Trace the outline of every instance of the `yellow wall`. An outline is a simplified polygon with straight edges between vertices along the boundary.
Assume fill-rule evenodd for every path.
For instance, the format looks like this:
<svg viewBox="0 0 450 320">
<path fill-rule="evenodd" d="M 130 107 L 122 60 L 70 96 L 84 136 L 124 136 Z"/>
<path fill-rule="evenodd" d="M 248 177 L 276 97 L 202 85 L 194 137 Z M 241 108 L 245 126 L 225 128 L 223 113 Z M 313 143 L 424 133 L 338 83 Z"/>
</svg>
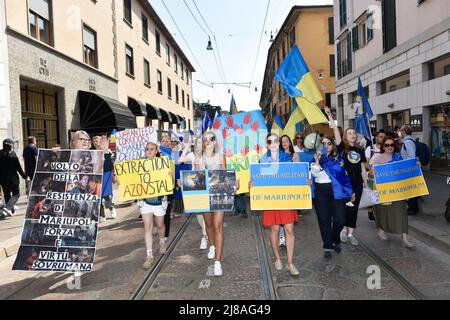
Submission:
<svg viewBox="0 0 450 320">
<path fill-rule="evenodd" d="M 113 35 L 111 31 L 113 24 L 111 10 L 111 0 L 98 1 L 97 4 L 91 1 L 81 0 L 52 0 L 53 20 L 53 38 L 54 48 L 58 51 L 78 61 L 83 62 L 83 42 L 82 38 L 83 28 L 83 22 L 97 33 L 98 63 L 98 70 L 112 77 L 114 76 L 113 41 Z M 7 26 L 25 35 L 29 35 L 28 24 L 28 0 L 6 0 Z"/>
<path fill-rule="evenodd" d="M 286 25 L 285 30 L 289 33 L 295 25 L 296 33 L 296 43 L 300 50 L 315 80 L 323 95 L 325 102 L 325 93 L 335 93 L 335 77 L 330 77 L 330 70 L 329 55 L 334 54 L 334 45 L 329 43 L 328 17 L 333 16 L 333 9 L 331 8 L 309 9 L 297 10 L 290 22 Z M 273 95 L 272 105 L 277 104 L 277 114 L 285 115 L 284 106 L 285 99 L 288 99 L 288 114 L 292 109 L 293 100 L 288 97 L 283 88 L 281 90 L 281 98 L 278 94 L 278 81 L 274 81 L 272 89 Z M 276 62 L 277 50 L 280 47 L 280 63 L 283 63 L 282 48 L 282 42 L 286 42 L 286 34 L 280 31 L 277 39 L 269 56 L 269 62 L 268 67 L 272 69 L 272 58 L 275 58 L 275 72 L 279 67 Z M 323 79 L 319 81 L 319 71 L 322 71 Z M 286 56 L 289 52 L 290 48 L 286 47 Z"/>
<path fill-rule="evenodd" d="M 170 45 L 171 62 L 170 67 L 166 62 L 166 39 L 160 29 L 161 41 L 161 57 L 156 52 L 156 41 L 155 34 L 156 26 L 147 13 L 149 33 L 148 36 L 149 39 L 148 44 L 143 40 L 141 15 L 143 10 L 137 1 L 132 1 L 132 21 L 133 29 L 124 20 L 122 0 L 116 0 L 117 22 L 118 75 L 119 81 L 119 100 L 126 105 L 128 102 L 128 96 L 140 101 L 165 110 L 186 118 L 186 126 L 188 126 L 188 118 L 193 123 L 192 73 L 189 69 L 189 85 L 187 84 L 186 75 L 186 62 L 183 60 L 184 70 L 184 80 L 181 79 L 181 62 L 180 53 L 175 53 L 178 57 L 178 74 L 175 73 L 174 54 L 174 48 Z M 126 74 L 126 66 L 125 43 L 133 48 L 134 58 L 134 79 Z M 150 88 L 144 84 L 144 57 L 150 64 L 150 78 L 151 86 Z M 162 73 L 162 82 L 163 94 L 158 94 L 157 77 L 157 72 L 158 68 Z M 172 100 L 168 98 L 167 78 L 170 77 L 172 84 Z M 179 105 L 175 100 L 175 87 L 176 83 L 179 87 Z M 182 107 L 182 90 L 185 90 L 185 108 Z M 190 98 L 190 108 L 188 111 L 187 102 L 187 94 Z"/>
</svg>

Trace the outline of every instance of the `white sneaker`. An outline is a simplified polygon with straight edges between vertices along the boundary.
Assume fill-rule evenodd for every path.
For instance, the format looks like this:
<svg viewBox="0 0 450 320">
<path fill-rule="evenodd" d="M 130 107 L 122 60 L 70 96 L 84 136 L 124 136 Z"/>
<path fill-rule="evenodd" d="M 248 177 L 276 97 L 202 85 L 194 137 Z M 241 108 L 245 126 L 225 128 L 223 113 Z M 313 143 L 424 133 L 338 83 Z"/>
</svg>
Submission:
<svg viewBox="0 0 450 320">
<path fill-rule="evenodd" d="M 286 240 L 284 236 L 280 236 L 279 239 L 279 244 L 280 248 L 282 246 L 286 246 Z"/>
<path fill-rule="evenodd" d="M 345 229 L 343 229 L 340 234 L 340 238 L 342 243 L 347 243 L 348 239 L 347 232 Z"/>
<path fill-rule="evenodd" d="M 216 260 L 214 267 L 214 276 L 218 277 L 223 275 L 223 271 L 222 269 L 221 262 L 217 261 Z"/>
<path fill-rule="evenodd" d="M 348 236 L 348 239 L 353 246 L 357 246 L 359 245 L 359 241 L 352 235 Z"/>
<path fill-rule="evenodd" d="M 208 246 L 208 241 L 206 237 L 202 237 L 201 241 L 200 250 L 206 250 Z"/>
<path fill-rule="evenodd" d="M 19 210 L 19 207 L 18 206 L 14 206 L 14 210 L 17 211 Z"/>
<path fill-rule="evenodd" d="M 98 222 L 102 223 L 107 221 L 108 220 L 104 217 L 100 217 L 100 221 Z"/>
<path fill-rule="evenodd" d="M 111 213 L 111 217 L 112 219 L 116 219 L 117 217 L 117 213 L 115 208 L 114 207 L 110 209 Z"/>
<path fill-rule="evenodd" d="M 215 247 L 214 246 L 210 246 L 209 252 L 208 255 L 208 259 L 211 260 L 215 259 L 216 254 L 215 249 Z"/>
<path fill-rule="evenodd" d="M 6 208 L 1 209 L 3 210 L 4 214 L 8 215 L 6 216 L 12 217 L 14 214 L 12 211 Z"/>
<path fill-rule="evenodd" d="M 353 203 L 351 202 L 347 202 L 346 205 L 348 207 L 355 207 Z"/>
</svg>

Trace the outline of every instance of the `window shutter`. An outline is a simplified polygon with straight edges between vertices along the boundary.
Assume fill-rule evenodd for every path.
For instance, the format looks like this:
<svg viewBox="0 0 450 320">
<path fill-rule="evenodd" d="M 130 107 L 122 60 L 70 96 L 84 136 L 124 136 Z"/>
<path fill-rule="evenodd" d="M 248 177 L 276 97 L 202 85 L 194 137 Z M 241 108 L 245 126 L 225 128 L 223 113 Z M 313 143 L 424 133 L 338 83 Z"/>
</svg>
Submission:
<svg viewBox="0 0 450 320">
<path fill-rule="evenodd" d="M 347 35 L 347 74 L 348 74 L 352 72 L 352 49 L 351 51 L 352 45 L 352 37 L 350 31 Z"/>
<path fill-rule="evenodd" d="M 96 49 L 95 33 L 91 30 L 85 27 L 84 27 L 83 31 L 83 35 L 84 45 L 88 47 L 93 50 L 97 50 Z"/>
<path fill-rule="evenodd" d="M 352 28 L 352 41 L 353 47 L 352 45 L 353 51 L 355 51 L 359 49 L 359 43 L 358 30 L 358 26 L 356 26 Z"/>
<path fill-rule="evenodd" d="M 329 17 L 328 20 L 329 36 L 329 44 L 334 44 L 334 19 L 333 17 Z"/>
<path fill-rule="evenodd" d="M 49 1 L 47 0 L 29 0 L 29 9 L 47 20 L 51 20 L 49 18 Z"/>
<path fill-rule="evenodd" d="M 341 44 L 339 41 L 337 44 L 337 60 L 338 74 L 338 78 L 341 78 L 342 73 L 341 68 Z"/>
</svg>

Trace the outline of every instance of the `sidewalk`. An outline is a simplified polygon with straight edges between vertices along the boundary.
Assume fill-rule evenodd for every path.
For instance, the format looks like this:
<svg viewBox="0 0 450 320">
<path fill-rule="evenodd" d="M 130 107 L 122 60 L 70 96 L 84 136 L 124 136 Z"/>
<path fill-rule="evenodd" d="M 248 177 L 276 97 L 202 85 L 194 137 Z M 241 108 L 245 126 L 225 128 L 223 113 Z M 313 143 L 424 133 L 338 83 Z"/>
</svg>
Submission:
<svg viewBox="0 0 450 320">
<path fill-rule="evenodd" d="M 423 172 L 429 189 L 430 195 L 422 198 L 421 206 L 423 210 L 416 216 L 409 216 L 409 225 L 411 233 L 415 236 L 421 238 L 442 250 L 450 254 L 450 223 L 447 223 L 444 217 L 445 205 L 450 194 L 450 185 L 447 185 L 447 174 L 442 172 Z"/>
</svg>

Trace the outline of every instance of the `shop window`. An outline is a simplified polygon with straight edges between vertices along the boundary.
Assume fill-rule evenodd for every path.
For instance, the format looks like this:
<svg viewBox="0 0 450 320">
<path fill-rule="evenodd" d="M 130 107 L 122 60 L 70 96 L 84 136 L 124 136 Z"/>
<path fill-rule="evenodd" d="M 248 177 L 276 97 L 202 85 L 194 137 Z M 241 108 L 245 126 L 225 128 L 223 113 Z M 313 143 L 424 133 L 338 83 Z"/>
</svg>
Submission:
<svg viewBox="0 0 450 320">
<path fill-rule="evenodd" d="M 381 95 L 390 92 L 402 89 L 408 87 L 410 84 L 410 75 L 409 70 L 406 72 L 404 72 L 396 75 L 385 80 L 379 82 L 380 88 L 380 93 Z"/>
<path fill-rule="evenodd" d="M 429 73 L 429 80 L 430 80 L 445 76 L 450 74 L 450 54 L 440 57 L 433 61 L 428 63 Z"/>
</svg>

